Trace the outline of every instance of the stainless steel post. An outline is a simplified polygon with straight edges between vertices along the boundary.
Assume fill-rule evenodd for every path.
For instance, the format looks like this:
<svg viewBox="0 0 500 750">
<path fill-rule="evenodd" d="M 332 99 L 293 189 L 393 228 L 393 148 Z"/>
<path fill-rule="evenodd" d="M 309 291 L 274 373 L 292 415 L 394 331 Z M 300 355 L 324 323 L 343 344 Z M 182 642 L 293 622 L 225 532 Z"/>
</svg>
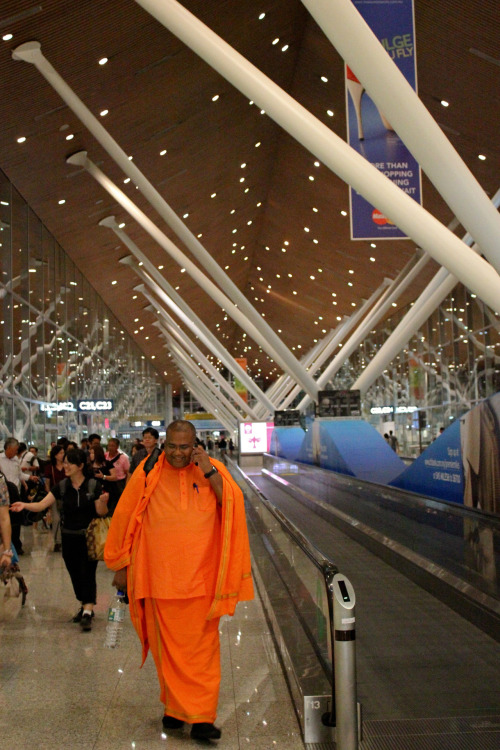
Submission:
<svg viewBox="0 0 500 750">
<path fill-rule="evenodd" d="M 358 750 L 358 717 L 356 693 L 355 615 L 355 594 L 352 585 L 344 575 L 336 573 L 330 586 L 333 597 L 333 634 L 332 632 L 335 693 L 336 737 L 336 744 L 337 750 Z"/>
</svg>

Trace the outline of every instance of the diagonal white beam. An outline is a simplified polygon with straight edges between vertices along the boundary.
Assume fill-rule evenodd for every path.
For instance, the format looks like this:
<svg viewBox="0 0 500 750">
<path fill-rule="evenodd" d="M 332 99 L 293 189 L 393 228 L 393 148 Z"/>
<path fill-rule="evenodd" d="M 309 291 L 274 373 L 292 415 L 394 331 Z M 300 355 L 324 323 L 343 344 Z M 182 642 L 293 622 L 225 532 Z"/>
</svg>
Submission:
<svg viewBox="0 0 500 750">
<path fill-rule="evenodd" d="M 227 415 L 238 422 L 243 420 L 242 416 L 221 392 L 217 389 L 215 385 L 192 359 L 181 344 L 177 344 L 173 336 L 159 323 L 158 325 L 167 342 L 168 348 L 173 352 L 180 356 L 185 363 L 190 367 L 202 384 L 212 392 L 213 397 L 220 407 L 226 410 Z"/>
<path fill-rule="evenodd" d="M 296 358 L 215 260 L 166 202 L 159 193 L 113 139 L 101 124 L 66 83 L 41 52 L 40 42 L 32 41 L 18 46 L 12 53 L 13 59 L 28 62 L 35 66 L 101 144 L 114 160 L 133 181 L 147 199 L 227 294 L 241 312 L 240 317 L 245 317 L 246 323 L 243 327 L 247 330 L 251 326 L 254 331 L 252 338 L 287 372 L 303 385 L 305 391 L 314 394 L 314 382 L 300 366 Z M 169 253 L 192 275 L 192 269 L 199 270 L 187 258 L 180 260 L 181 251 L 163 235 L 168 241 L 168 247 L 162 242 L 158 243 Z M 225 306 L 226 311 L 234 318 L 234 314 Z M 206 290 L 206 280 L 203 286 Z"/>
<path fill-rule="evenodd" d="M 282 357 L 280 353 L 273 347 L 267 334 L 265 335 L 252 323 L 244 312 L 239 308 L 199 269 L 197 265 L 186 256 L 149 218 L 146 214 L 89 159 L 85 151 L 81 151 L 69 156 L 66 163 L 83 167 L 143 228 L 200 286 L 239 326 L 248 332 L 249 336 L 255 341 L 286 371 L 293 375 L 296 380 L 302 385 L 307 392 L 315 393 L 315 387 L 314 380 L 309 376 L 292 355 L 293 363 Z"/>
<path fill-rule="evenodd" d="M 226 407 L 238 420 L 244 420 L 243 416 L 222 392 L 225 390 L 231 399 L 236 394 L 229 384 L 209 361 L 201 351 L 186 335 L 169 315 L 165 311 L 160 309 L 158 313 L 158 320 L 157 325 L 162 333 L 176 339 L 181 346 L 190 354 L 194 354 L 201 366 L 218 384 L 222 390 L 219 392 L 221 397 L 227 400 Z M 156 308 L 151 306 L 152 311 L 156 313 Z M 244 414 L 249 413 L 245 409 Z M 244 407 L 245 402 L 241 401 Z"/>
<path fill-rule="evenodd" d="M 202 322 L 194 313 L 190 315 L 188 306 L 180 304 L 165 291 L 162 285 L 157 284 L 152 278 L 134 263 L 130 257 L 120 259 L 120 263 L 128 265 L 156 296 L 173 311 L 176 316 L 190 329 L 209 350 L 213 352 L 222 363 L 235 377 L 239 377 L 245 384 L 249 392 L 253 394 L 258 401 L 264 404 L 268 412 L 273 412 L 273 406 L 245 371 L 243 379 L 238 371 L 242 369 Z M 133 289 L 143 294 L 153 305 L 158 306 L 158 301 L 149 295 L 144 284 L 140 284 Z M 246 410 L 249 416 L 255 419 L 256 415 L 251 407 L 247 403 Z M 167 287 L 168 282 L 164 282 Z"/>
<path fill-rule="evenodd" d="M 220 405 L 213 399 L 212 395 L 194 375 L 184 363 L 173 354 L 176 359 L 178 367 L 189 388 L 200 402 L 208 411 L 213 413 L 229 432 L 235 432 L 235 423 Z"/>
<path fill-rule="evenodd" d="M 210 348 L 210 338 L 206 336 L 203 330 L 196 331 L 196 325 L 191 322 L 189 318 L 168 296 L 147 274 L 137 267 L 131 266 L 136 273 L 155 294 L 158 298 L 164 302 L 185 325 L 193 331 L 209 350 Z M 220 356 L 216 350 L 216 353 L 221 362 L 226 365 L 230 365 L 235 371 L 240 366 L 223 349 Z M 158 302 L 149 294 L 144 284 L 134 287 L 134 290 L 142 293 L 153 305 L 157 306 Z M 246 380 L 255 392 L 259 388 L 245 372 Z M 247 405 L 246 411 L 250 416 L 255 418 L 253 410 Z"/>
<path fill-rule="evenodd" d="M 350 0 L 301 0 L 341 56 L 358 78 L 417 160 L 422 168 L 463 225 L 471 234 L 480 247 L 481 251 L 500 274 L 500 216 L 488 197 L 441 129 Z"/>
<path fill-rule="evenodd" d="M 435 276 L 375 355 L 353 385 L 351 389 L 359 389 L 364 394 L 377 378 L 423 324 L 451 292 L 458 282 L 457 278 L 442 268 Z M 500 204 L 500 190 L 498 190 L 492 200 L 493 205 L 498 208 Z M 468 234 L 463 238 L 464 242 L 472 244 L 472 237 Z"/>
<path fill-rule="evenodd" d="M 245 94 L 319 159 L 386 215 L 423 249 L 473 291 L 495 311 L 500 309 L 500 277 L 487 262 L 478 256 L 421 206 L 394 184 L 315 117 L 189 12 L 174 0 L 135 0 L 237 88 Z"/>
<path fill-rule="evenodd" d="M 196 314 L 188 305 L 126 233 L 118 227 L 114 216 L 109 216 L 99 222 L 100 226 L 110 228 L 148 272 L 149 276 L 128 257 L 120 259 L 120 263 L 127 265 L 165 302 L 196 336 L 202 340 L 209 350 L 213 351 L 229 371 L 236 377 L 242 380 L 250 393 L 271 412 L 272 404 L 253 380 L 245 372 L 243 378 L 240 377 L 242 368 L 236 363 L 234 359 Z M 247 404 L 247 411 L 250 416 L 256 418 L 252 410 Z M 156 300 L 150 300 L 153 304 L 157 305 Z"/>
<path fill-rule="evenodd" d="M 366 318 L 361 323 L 317 380 L 318 388 L 323 388 L 335 375 L 372 329 L 383 317 L 393 304 L 422 271 L 429 259 L 429 255 L 425 254 L 420 257 L 406 275 L 399 274 L 388 290 L 389 293 L 379 300 L 382 304 L 377 304 Z M 307 394 L 301 401 L 297 408 L 302 410 L 311 402 Z"/>
</svg>

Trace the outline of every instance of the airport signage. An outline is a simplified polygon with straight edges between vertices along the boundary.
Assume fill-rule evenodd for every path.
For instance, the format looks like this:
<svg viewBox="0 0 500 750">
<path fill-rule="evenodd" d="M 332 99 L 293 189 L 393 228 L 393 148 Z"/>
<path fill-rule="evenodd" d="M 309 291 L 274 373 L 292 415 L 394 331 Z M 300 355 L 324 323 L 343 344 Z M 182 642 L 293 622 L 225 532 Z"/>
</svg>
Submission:
<svg viewBox="0 0 500 750">
<path fill-rule="evenodd" d="M 114 411 L 114 400 L 104 399 L 102 400 L 79 400 L 77 403 L 77 410 L 83 412 L 90 412 L 94 411 L 103 412 Z"/>
<path fill-rule="evenodd" d="M 370 408 L 370 413 L 373 415 L 379 415 L 412 413 L 418 410 L 418 407 L 410 405 L 411 406 L 379 406 Z"/>
</svg>

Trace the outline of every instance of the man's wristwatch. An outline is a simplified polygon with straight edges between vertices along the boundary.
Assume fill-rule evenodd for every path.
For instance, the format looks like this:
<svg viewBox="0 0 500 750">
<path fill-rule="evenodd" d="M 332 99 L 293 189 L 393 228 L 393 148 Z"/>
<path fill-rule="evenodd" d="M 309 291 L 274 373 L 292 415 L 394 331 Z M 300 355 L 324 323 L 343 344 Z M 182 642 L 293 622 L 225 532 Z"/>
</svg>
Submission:
<svg viewBox="0 0 500 750">
<path fill-rule="evenodd" d="M 212 466 L 211 470 L 203 475 L 207 479 L 219 472 L 215 466 Z"/>
</svg>

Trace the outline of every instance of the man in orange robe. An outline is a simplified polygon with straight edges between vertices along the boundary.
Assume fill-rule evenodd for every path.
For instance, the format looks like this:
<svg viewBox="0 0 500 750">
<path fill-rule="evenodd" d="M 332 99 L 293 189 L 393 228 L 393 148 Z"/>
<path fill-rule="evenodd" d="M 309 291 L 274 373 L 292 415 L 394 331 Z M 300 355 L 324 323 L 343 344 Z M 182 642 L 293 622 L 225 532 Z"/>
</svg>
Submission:
<svg viewBox="0 0 500 750">
<path fill-rule="evenodd" d="M 237 601 L 253 599 L 249 546 L 242 492 L 222 463 L 210 458 L 203 448 L 195 445 L 196 431 L 190 422 L 178 420 L 168 425 L 165 449 L 151 469 L 146 458 L 134 472 L 121 497 L 114 514 L 106 543 L 105 562 L 115 572 L 114 585 L 128 591 L 131 619 L 143 645 L 143 663 L 150 648 L 156 665 L 161 689 L 160 698 L 165 706 L 163 726 L 168 729 L 181 728 L 186 721 L 192 724 L 191 735 L 194 739 L 218 739 L 222 732 L 214 725 L 220 684 L 219 619 L 222 614 L 233 614 Z"/>
</svg>

